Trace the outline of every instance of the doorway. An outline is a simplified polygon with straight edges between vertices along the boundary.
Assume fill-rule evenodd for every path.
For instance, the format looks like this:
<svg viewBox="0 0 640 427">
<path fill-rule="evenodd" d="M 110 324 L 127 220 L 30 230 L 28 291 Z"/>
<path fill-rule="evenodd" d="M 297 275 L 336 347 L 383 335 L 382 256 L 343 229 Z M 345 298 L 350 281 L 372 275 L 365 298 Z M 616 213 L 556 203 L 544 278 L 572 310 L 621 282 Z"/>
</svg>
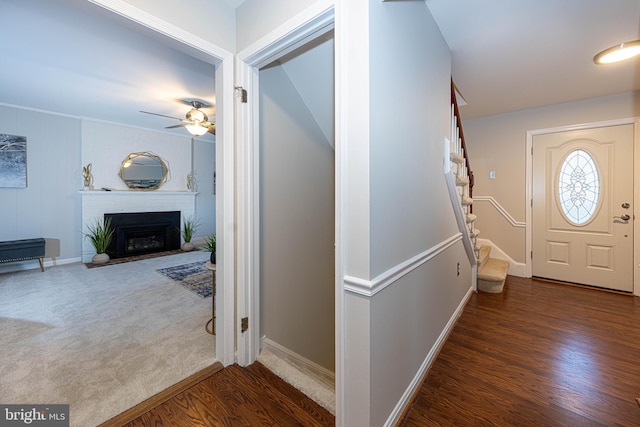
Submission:
<svg viewBox="0 0 640 427">
<path fill-rule="evenodd" d="M 633 222 L 633 204 L 634 124 L 621 125 L 540 134 L 533 137 L 532 258 L 532 270 L 533 276 L 627 292 L 632 292 L 634 287 L 633 270 L 634 229 Z"/>
<path fill-rule="evenodd" d="M 259 108 L 259 281 L 261 350 L 267 349 L 330 380 L 335 377 L 334 260 L 334 138 L 333 32 L 328 32 L 260 69 Z"/>
</svg>

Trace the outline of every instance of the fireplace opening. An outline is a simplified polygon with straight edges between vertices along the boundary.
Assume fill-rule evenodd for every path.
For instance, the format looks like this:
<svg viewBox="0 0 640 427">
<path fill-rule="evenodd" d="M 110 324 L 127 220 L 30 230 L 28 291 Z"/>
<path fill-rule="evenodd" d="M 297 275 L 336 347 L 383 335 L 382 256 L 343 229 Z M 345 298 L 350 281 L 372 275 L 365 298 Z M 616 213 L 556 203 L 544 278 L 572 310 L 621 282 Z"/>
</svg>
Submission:
<svg viewBox="0 0 640 427">
<path fill-rule="evenodd" d="M 107 250 L 107 254 L 113 258 L 118 258 L 174 250 L 180 248 L 180 211 L 171 211 L 169 212 L 153 212 L 131 213 L 105 214 L 104 217 L 111 220 L 111 227 L 114 231 L 112 242 Z"/>
</svg>

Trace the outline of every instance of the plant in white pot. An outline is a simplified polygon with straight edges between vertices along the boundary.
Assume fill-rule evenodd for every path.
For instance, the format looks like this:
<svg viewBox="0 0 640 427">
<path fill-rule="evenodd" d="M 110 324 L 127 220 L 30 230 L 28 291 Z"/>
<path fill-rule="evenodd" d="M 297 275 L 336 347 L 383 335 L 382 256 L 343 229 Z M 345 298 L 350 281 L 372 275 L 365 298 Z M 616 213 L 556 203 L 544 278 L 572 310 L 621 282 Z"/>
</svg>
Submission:
<svg viewBox="0 0 640 427">
<path fill-rule="evenodd" d="M 211 253 L 210 256 L 210 260 L 211 264 L 216 264 L 216 236 L 215 234 L 211 234 L 205 238 L 205 242 L 203 246 L 201 246 L 201 250 L 206 251 Z"/>
<path fill-rule="evenodd" d="M 112 240 L 114 231 L 111 227 L 111 219 L 99 218 L 94 221 L 94 223 L 87 226 L 87 232 L 83 233 L 90 241 L 96 250 L 96 254 L 92 259 L 92 263 L 98 264 L 102 264 L 106 263 L 110 260 L 109 256 L 106 252 Z"/>
<path fill-rule="evenodd" d="M 183 223 L 181 232 L 184 242 L 181 247 L 183 251 L 192 251 L 195 247 L 191 241 L 195 233 L 199 226 L 198 221 L 193 217 L 185 218 Z"/>
</svg>

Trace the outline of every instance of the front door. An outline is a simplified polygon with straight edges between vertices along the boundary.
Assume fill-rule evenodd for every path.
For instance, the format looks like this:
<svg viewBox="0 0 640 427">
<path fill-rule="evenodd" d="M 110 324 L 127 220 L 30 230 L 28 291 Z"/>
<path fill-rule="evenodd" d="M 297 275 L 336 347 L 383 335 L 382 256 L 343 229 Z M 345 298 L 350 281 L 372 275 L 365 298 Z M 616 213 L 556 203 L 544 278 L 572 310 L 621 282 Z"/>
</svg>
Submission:
<svg viewBox="0 0 640 427">
<path fill-rule="evenodd" d="M 533 137 L 533 276 L 629 292 L 633 292 L 633 146 L 634 124 L 614 126 L 537 135 Z"/>
</svg>

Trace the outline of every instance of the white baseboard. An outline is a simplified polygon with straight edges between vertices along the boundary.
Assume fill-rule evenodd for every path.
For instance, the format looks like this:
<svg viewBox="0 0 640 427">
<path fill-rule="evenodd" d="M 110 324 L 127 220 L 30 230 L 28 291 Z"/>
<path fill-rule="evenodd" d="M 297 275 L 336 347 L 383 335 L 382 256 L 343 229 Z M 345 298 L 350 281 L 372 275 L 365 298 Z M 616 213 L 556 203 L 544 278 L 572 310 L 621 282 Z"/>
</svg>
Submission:
<svg viewBox="0 0 640 427">
<path fill-rule="evenodd" d="M 22 261 L 17 262 L 1 263 L 0 266 L 0 274 L 14 272 L 32 270 L 36 269 L 40 270 L 40 265 L 37 259 Z M 81 262 L 81 257 L 76 258 L 58 259 L 48 259 L 48 261 L 46 257 L 43 263 L 45 270 L 49 267 L 56 266 Z"/>
<path fill-rule="evenodd" d="M 530 277 L 527 272 L 527 267 L 525 263 L 520 263 L 515 261 L 509 256 L 490 240 L 486 239 L 478 238 L 477 241 L 478 245 L 486 245 L 491 247 L 491 258 L 494 258 L 509 261 L 509 269 L 508 274 L 511 275 L 525 278 Z"/>
<path fill-rule="evenodd" d="M 320 380 L 327 384 L 332 384 L 335 388 L 335 373 L 311 361 L 283 346 L 265 337 L 262 337 L 260 348 L 269 351 L 278 357 L 290 363 L 301 370 L 309 372 Z"/>
<path fill-rule="evenodd" d="M 415 376 L 385 423 L 384 426 L 396 426 L 401 421 L 400 418 L 403 414 L 405 409 L 412 403 L 412 399 L 424 380 L 429 369 L 437 357 L 438 354 L 452 330 L 457 320 L 462 313 L 466 304 L 475 290 L 471 286 L 462 300 L 424 360 Z"/>
</svg>

